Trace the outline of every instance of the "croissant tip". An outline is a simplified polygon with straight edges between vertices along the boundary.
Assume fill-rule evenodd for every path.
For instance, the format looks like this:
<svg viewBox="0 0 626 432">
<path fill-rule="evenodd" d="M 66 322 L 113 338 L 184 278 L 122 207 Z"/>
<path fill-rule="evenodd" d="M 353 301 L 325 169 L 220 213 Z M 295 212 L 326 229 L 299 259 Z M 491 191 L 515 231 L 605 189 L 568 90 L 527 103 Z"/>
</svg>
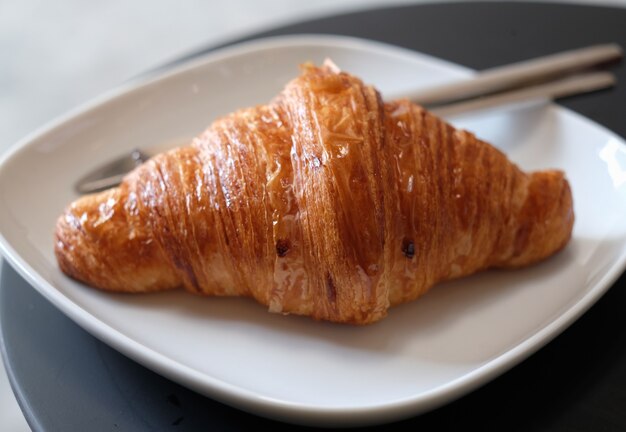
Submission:
<svg viewBox="0 0 626 432">
<path fill-rule="evenodd" d="M 341 69 L 339 67 L 332 59 L 328 58 L 326 58 L 323 63 L 323 66 L 328 69 L 332 72 L 336 74 L 337 74 L 341 73 Z"/>
<path fill-rule="evenodd" d="M 317 69 L 321 69 L 330 72 L 334 74 L 338 74 L 343 73 L 341 69 L 333 60 L 329 58 L 325 58 L 324 62 L 323 62 L 321 67 L 316 66 L 312 61 L 308 61 L 300 65 L 300 69 L 303 74 L 309 71 Z"/>
</svg>

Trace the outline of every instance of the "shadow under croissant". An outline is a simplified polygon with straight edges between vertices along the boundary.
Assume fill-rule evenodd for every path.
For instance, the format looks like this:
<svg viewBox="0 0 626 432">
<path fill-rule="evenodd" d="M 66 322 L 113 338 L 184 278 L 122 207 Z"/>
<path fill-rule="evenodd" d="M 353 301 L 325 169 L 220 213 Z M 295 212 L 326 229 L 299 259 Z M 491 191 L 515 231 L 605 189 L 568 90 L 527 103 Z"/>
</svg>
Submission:
<svg viewBox="0 0 626 432">
<path fill-rule="evenodd" d="M 225 331 L 248 331 L 252 334 L 259 329 L 268 329 L 277 334 L 289 335 L 289 343 L 309 349 L 312 344 L 328 344 L 346 350 L 366 351 L 371 354 L 402 356 L 419 361 L 451 365 L 478 364 L 489 361 L 521 343 L 560 315 L 547 313 L 560 304 L 567 308 L 584 296 L 585 287 L 573 288 L 580 279 L 587 280 L 594 275 L 583 274 L 582 263 L 575 262 L 574 257 L 583 255 L 580 251 L 589 251 L 592 260 L 594 246 L 599 243 L 622 244 L 625 239 L 596 239 L 574 238 L 564 250 L 542 263 L 520 270 L 491 270 L 458 280 L 439 284 L 423 297 L 413 302 L 391 308 L 387 317 L 378 323 L 366 326 L 356 326 L 314 321 L 307 317 L 289 316 L 268 313 L 266 308 L 249 299 L 233 298 L 199 297 L 180 290 L 138 295 L 100 293 L 132 309 L 136 308 L 174 317 L 178 314 L 201 325 L 223 324 Z M 569 280 L 563 280 L 566 266 L 571 275 Z M 526 319 L 533 313 L 541 318 Z M 580 267 L 580 272 L 572 271 L 572 267 Z M 551 286 L 563 287 L 558 289 L 545 289 Z"/>
</svg>

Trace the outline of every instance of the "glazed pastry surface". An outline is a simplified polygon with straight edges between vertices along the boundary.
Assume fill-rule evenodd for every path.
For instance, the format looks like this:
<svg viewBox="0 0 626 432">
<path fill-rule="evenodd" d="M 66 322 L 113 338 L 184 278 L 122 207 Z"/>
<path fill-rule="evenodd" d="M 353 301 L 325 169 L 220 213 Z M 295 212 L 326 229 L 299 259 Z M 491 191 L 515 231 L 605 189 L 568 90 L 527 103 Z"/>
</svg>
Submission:
<svg viewBox="0 0 626 432">
<path fill-rule="evenodd" d="M 118 188 L 80 198 L 69 206 L 57 222 L 55 252 L 61 269 L 68 275 L 94 287 L 110 291 L 145 292 L 183 287 L 196 294 L 252 297 L 275 312 L 299 314 L 330 321 L 363 324 L 383 319 L 390 306 L 416 299 L 440 281 L 461 277 L 492 267 L 518 268 L 542 260 L 563 248 L 570 238 L 574 219 L 570 187 L 562 172 L 553 170 L 525 174 L 500 151 L 466 131 L 458 130 L 406 99 L 384 103 L 376 90 L 353 76 L 328 65 L 318 67 L 308 66 L 268 105 L 244 109 L 217 120 L 190 145 L 157 156 L 130 173 Z"/>
</svg>

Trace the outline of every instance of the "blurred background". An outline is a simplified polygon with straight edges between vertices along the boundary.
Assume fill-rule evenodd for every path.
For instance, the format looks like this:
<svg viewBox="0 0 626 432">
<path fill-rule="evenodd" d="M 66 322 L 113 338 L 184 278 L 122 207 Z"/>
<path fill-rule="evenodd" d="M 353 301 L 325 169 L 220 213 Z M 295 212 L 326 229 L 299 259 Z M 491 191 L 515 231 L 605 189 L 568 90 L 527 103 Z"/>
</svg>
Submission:
<svg viewBox="0 0 626 432">
<path fill-rule="evenodd" d="M 25 135 L 69 110 L 145 71 L 199 49 L 238 37 L 284 24 L 353 10 L 421 2 L 417 0 L 318 0 L 314 2 L 298 2 L 290 0 L 231 0 L 227 1 L 205 0 L 146 0 L 97 2 L 82 0 L 0 0 L 0 155 Z M 0 362 L 0 431 L 29 431 L 12 394 L 3 368 Z M 626 7 L 626 0 L 579 0 L 568 2 Z"/>
</svg>

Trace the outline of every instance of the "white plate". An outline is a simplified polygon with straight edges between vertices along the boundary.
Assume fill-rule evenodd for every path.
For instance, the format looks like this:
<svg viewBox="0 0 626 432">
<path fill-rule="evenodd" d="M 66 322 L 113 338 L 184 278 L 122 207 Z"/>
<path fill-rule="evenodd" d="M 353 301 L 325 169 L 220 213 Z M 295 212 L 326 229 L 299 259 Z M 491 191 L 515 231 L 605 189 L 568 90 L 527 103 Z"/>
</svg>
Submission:
<svg viewBox="0 0 626 432">
<path fill-rule="evenodd" d="M 84 173 L 131 148 L 191 136 L 201 131 L 217 116 L 237 108 L 268 101 L 298 72 L 297 65 L 308 60 L 320 63 L 326 56 L 389 95 L 469 75 L 470 71 L 424 55 L 378 43 L 341 37 L 293 36 L 253 42 L 219 51 L 142 84 L 127 86 L 75 112 L 19 143 L 0 165 L 0 226 L 2 251 L 12 265 L 47 298 L 89 332 L 144 365 L 199 392 L 260 415 L 299 423 L 356 425 L 389 421 L 429 410 L 466 393 L 512 367 L 559 334 L 598 299 L 623 271 L 626 258 L 626 145 L 619 137 L 578 115 L 552 105 L 487 116 L 467 117 L 456 122 L 498 146 L 524 169 L 555 167 L 565 169 L 572 184 L 577 218 L 572 242 L 562 253 L 535 267 L 513 272 L 489 272 L 440 286 L 418 301 L 392 309 L 388 317 L 376 325 L 357 327 L 316 322 L 306 318 L 271 314 L 250 300 L 201 298 L 178 292 L 138 296 L 112 295 L 86 288 L 61 274 L 54 260 L 52 235 L 56 217 L 73 198 L 72 185 Z"/>
</svg>

